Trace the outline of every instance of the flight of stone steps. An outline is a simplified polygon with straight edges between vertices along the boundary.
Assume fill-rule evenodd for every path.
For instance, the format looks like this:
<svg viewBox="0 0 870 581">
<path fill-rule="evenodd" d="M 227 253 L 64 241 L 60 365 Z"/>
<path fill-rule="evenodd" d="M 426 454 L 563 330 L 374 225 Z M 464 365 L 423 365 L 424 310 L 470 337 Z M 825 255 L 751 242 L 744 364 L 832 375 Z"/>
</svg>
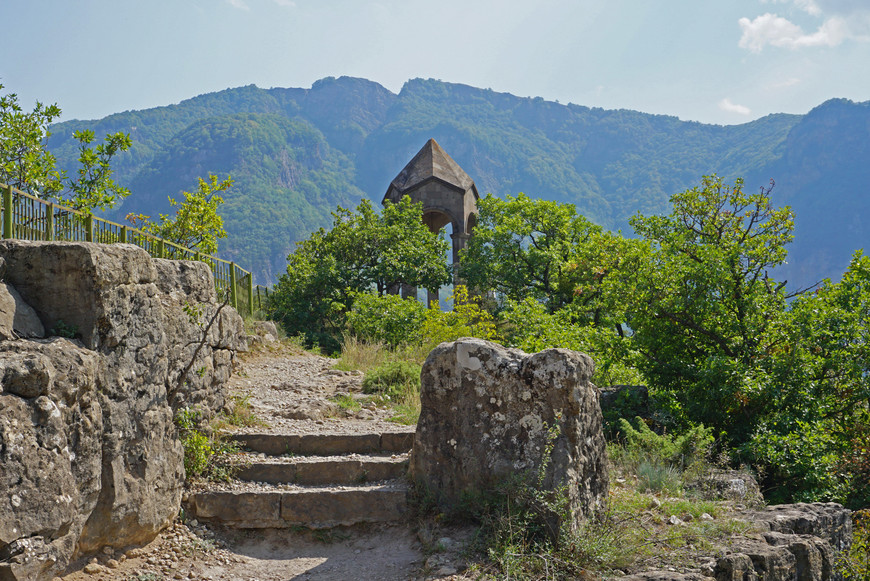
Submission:
<svg viewBox="0 0 870 581">
<path fill-rule="evenodd" d="M 293 527 L 324 528 L 368 522 L 387 522 L 401 519 L 407 508 L 408 485 L 405 479 L 414 432 L 397 432 L 354 434 L 310 434 L 304 435 L 242 434 L 233 436 L 246 451 L 246 458 L 236 476 L 236 482 L 193 493 L 188 496 L 186 507 L 191 516 L 201 521 L 217 523 L 234 528 L 284 528 Z"/>
</svg>

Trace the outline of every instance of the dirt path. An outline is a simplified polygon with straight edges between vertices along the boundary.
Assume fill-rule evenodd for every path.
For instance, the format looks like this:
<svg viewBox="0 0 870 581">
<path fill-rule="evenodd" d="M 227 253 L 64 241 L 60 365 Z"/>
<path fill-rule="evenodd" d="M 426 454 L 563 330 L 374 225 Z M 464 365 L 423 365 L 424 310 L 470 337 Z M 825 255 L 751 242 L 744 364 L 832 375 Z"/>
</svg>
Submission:
<svg viewBox="0 0 870 581">
<path fill-rule="evenodd" d="M 147 581 L 163 579 L 243 580 L 250 581 L 305 579 L 330 581 L 369 580 L 373 581 L 456 578 L 458 556 L 442 551 L 453 542 L 450 538 L 425 539 L 429 547 L 440 545 L 442 552 L 430 556 L 414 527 L 408 523 L 393 525 L 368 525 L 325 531 L 265 530 L 231 530 L 180 519 L 147 546 L 118 553 L 106 550 L 99 558 L 77 564 L 78 570 L 62 578 L 66 581 L 101 580 Z M 335 360 L 294 351 L 291 347 L 272 345 L 241 356 L 230 384 L 231 394 L 245 399 L 255 415 L 266 422 L 273 433 L 360 433 L 386 429 L 395 431 L 398 425 L 386 421 L 391 411 L 370 405 L 355 412 L 346 412 L 330 399 L 337 394 L 360 397 L 362 376 L 357 373 L 332 370 Z M 263 432 L 264 428 L 239 428 L 240 432 Z"/>
</svg>

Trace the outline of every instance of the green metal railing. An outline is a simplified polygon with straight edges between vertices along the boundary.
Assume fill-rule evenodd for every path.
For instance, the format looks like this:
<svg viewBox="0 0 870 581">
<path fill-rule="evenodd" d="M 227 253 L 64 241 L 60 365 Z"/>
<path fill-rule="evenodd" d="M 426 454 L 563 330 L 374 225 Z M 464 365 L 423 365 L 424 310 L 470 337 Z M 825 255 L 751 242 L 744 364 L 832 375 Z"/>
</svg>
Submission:
<svg viewBox="0 0 870 581">
<path fill-rule="evenodd" d="M 253 289 L 253 305 L 257 310 L 266 311 L 268 299 L 271 292 L 267 286 L 257 285 Z"/>
<path fill-rule="evenodd" d="M 252 273 L 239 267 L 235 263 L 195 251 L 154 236 L 142 231 L 44 200 L 5 184 L 0 184 L 2 192 L 2 238 L 41 241 L 80 241 L 106 243 L 128 243 L 141 247 L 153 257 L 183 260 L 197 260 L 207 263 L 213 272 L 217 291 L 220 297 L 229 292 L 230 304 L 241 312 L 254 313 L 255 296 L 260 309 L 265 303 L 258 300 L 260 295 L 259 286 L 255 295 Z"/>
</svg>

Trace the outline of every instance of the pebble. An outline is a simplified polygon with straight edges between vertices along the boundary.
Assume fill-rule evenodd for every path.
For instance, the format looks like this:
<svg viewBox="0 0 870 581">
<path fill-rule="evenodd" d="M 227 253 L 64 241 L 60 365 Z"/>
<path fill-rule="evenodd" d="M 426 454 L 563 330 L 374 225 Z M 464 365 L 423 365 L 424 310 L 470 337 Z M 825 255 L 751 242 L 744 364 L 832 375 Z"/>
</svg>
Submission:
<svg viewBox="0 0 870 581">
<path fill-rule="evenodd" d="M 106 566 L 111 569 L 117 569 L 120 565 L 119 561 L 115 559 L 110 559 L 106 562 Z"/>
<path fill-rule="evenodd" d="M 700 519 L 706 521 L 710 521 L 714 520 L 714 517 L 709 514 L 705 512 L 701 514 Z"/>
<path fill-rule="evenodd" d="M 85 573 L 91 575 L 95 575 L 103 571 L 103 567 L 96 563 L 88 563 L 83 569 Z"/>
</svg>

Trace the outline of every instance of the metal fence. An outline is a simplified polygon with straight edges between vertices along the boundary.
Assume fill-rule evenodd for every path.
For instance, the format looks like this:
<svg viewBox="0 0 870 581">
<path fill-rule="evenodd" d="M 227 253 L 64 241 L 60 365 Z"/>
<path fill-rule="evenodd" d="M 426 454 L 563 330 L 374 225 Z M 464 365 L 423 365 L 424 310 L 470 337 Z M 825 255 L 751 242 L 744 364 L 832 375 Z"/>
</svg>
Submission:
<svg viewBox="0 0 870 581">
<path fill-rule="evenodd" d="M 260 301 L 260 286 L 255 294 L 252 273 L 239 267 L 235 263 L 189 249 L 142 231 L 44 200 L 5 184 L 0 184 L 2 192 L 2 238 L 41 241 L 81 241 L 105 243 L 128 243 L 141 247 L 153 257 L 183 260 L 197 260 L 207 263 L 213 272 L 217 291 L 220 297 L 229 292 L 230 304 L 242 314 L 254 314 L 255 302 L 259 310 L 265 306 L 265 300 Z"/>
</svg>

